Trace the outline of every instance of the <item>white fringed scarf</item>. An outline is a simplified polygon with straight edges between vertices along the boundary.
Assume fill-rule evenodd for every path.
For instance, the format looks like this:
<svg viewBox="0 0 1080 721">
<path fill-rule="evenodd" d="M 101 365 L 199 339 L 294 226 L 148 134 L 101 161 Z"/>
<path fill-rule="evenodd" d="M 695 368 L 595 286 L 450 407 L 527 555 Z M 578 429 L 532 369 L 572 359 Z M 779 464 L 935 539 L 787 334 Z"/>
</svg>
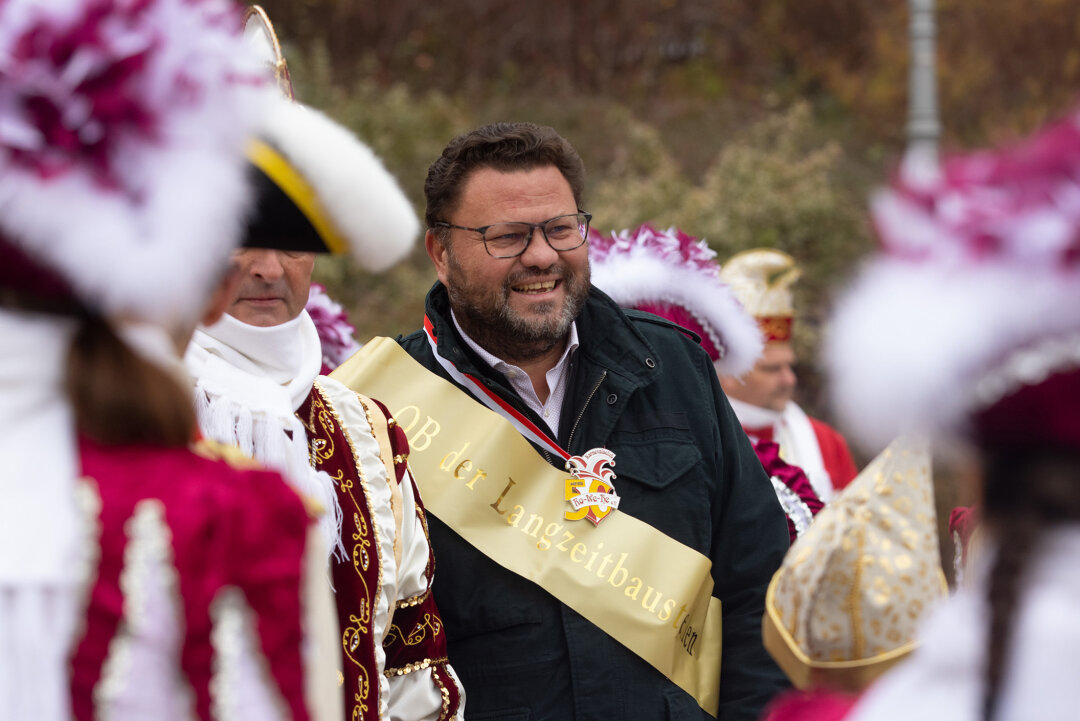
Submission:
<svg viewBox="0 0 1080 721">
<path fill-rule="evenodd" d="M 307 312 L 303 311 L 297 318 L 277 326 L 261 327 L 246 324 L 227 314 L 214 325 L 198 327 L 186 351 L 184 361 L 195 382 L 195 398 L 200 427 L 204 435 L 221 443 L 235 445 L 267 467 L 281 472 L 295 489 L 327 509 L 319 521 L 328 548 L 333 552 L 344 553 L 340 537 L 341 515 L 332 479 L 325 473 L 311 468 L 306 430 L 294 413 L 308 396 L 321 368 L 321 348 L 316 328 Z"/>
</svg>

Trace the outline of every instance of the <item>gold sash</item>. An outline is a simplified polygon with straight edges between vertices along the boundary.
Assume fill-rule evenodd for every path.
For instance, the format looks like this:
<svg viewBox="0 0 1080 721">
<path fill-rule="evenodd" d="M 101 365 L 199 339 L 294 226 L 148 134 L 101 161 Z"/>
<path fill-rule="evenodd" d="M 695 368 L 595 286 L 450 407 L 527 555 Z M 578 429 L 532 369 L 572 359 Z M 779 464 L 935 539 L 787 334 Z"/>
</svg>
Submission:
<svg viewBox="0 0 1080 721">
<path fill-rule="evenodd" d="M 712 596 L 711 559 L 623 512 L 614 511 L 596 526 L 586 520 L 566 521 L 565 473 L 549 465 L 509 422 L 415 361 L 393 340 L 377 336 L 330 376 L 387 404 L 410 440 L 410 463 L 427 509 L 487 556 L 509 570 L 531 580 L 610 635 L 693 696 L 704 711 L 717 716 L 721 647 L 721 603 Z"/>
</svg>

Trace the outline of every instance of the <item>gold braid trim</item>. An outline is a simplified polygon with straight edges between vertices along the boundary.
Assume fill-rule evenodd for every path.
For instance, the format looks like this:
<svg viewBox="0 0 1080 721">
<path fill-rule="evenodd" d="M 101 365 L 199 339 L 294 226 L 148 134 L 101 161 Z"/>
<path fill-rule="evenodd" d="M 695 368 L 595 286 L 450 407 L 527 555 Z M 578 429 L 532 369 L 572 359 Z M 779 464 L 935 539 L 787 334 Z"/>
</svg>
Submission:
<svg viewBox="0 0 1080 721">
<path fill-rule="evenodd" d="M 395 532 L 393 545 L 395 561 L 395 568 L 400 569 L 403 550 L 401 540 L 403 524 L 403 499 L 401 490 L 397 480 L 395 469 L 395 464 L 400 457 L 393 455 L 389 432 L 391 418 L 384 415 L 379 407 L 364 395 L 357 393 L 357 397 L 364 409 L 373 435 L 379 445 L 381 458 L 386 471 L 387 479 L 391 492 L 391 505 L 395 521 Z M 380 421 L 375 422 L 373 416 Z"/>
<path fill-rule="evenodd" d="M 402 676 L 426 669 L 435 665 L 448 663 L 448 658 L 442 657 L 434 659 L 425 659 L 421 661 L 407 664 L 401 667 L 391 669 L 389 668 L 384 670 L 384 675 L 389 678 Z"/>
</svg>

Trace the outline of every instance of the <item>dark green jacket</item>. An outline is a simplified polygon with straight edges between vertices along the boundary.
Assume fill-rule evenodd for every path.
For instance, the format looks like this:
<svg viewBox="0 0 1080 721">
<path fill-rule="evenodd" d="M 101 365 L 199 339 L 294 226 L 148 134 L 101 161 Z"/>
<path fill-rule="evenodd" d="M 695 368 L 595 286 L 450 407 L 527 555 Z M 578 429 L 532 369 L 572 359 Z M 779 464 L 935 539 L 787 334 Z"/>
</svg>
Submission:
<svg viewBox="0 0 1080 721">
<path fill-rule="evenodd" d="M 621 497 L 618 513 L 628 513 L 711 558 L 716 595 L 724 604 L 720 720 L 758 721 L 763 706 L 787 681 L 761 645 L 761 624 L 766 587 L 789 545 L 786 521 L 763 468 L 720 388 L 710 358 L 688 334 L 654 315 L 622 311 L 595 287 L 576 323 L 581 344 L 572 358 L 571 384 L 562 412 L 560 444 L 574 456 L 599 446 L 615 452 L 615 490 Z M 447 630 L 450 660 L 466 690 L 467 719 L 541 719 L 546 721 L 708 719 L 691 697 L 627 649 L 539 587 L 495 564 L 430 515 L 430 537 L 438 566 L 434 590 Z M 461 339 L 451 321 L 446 289 L 438 282 L 427 296 L 426 313 L 434 325 L 440 353 L 464 372 L 478 378 L 543 429 L 543 421 L 524 404 L 501 375 L 481 361 Z M 422 330 L 397 340 L 416 360 L 445 378 Z"/>
</svg>

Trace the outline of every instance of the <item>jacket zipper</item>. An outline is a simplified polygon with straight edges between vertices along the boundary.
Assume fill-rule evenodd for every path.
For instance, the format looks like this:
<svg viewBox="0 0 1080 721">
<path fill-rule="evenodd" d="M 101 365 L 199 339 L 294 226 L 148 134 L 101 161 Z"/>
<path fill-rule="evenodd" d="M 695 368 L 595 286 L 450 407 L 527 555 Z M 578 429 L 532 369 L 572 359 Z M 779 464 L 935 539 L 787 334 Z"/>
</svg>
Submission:
<svg viewBox="0 0 1080 721">
<path fill-rule="evenodd" d="M 570 452 L 573 437 L 587 407 L 603 382 L 609 372 L 605 369 L 593 388 L 580 410 L 568 437 L 566 451 Z"/>
</svg>

